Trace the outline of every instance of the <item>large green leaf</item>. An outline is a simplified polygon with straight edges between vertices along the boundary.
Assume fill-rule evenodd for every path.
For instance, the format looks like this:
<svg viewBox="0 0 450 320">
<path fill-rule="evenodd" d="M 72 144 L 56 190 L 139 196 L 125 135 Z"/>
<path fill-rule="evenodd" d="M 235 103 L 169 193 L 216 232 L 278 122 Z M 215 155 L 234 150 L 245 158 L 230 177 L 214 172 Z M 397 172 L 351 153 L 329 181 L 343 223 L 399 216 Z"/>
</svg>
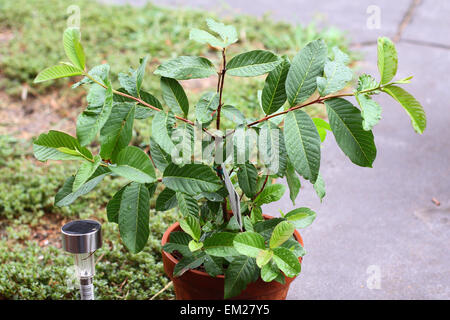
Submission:
<svg viewBox="0 0 450 320">
<path fill-rule="evenodd" d="M 255 50 L 239 54 L 232 58 L 227 65 L 227 73 L 233 76 L 248 77 L 261 75 L 271 71 L 276 67 L 282 62 L 281 58 L 269 51 L 259 50 Z"/>
<path fill-rule="evenodd" d="M 193 255 L 188 246 L 192 238 L 187 234 L 184 232 L 179 231 L 175 231 L 170 234 L 170 236 L 168 242 L 163 246 L 163 250 L 169 253 L 172 253 L 173 251 L 177 251 L 181 253 L 184 257 Z"/>
<path fill-rule="evenodd" d="M 194 216 L 199 216 L 199 212 L 200 210 L 197 201 L 191 196 L 181 192 L 176 192 L 176 196 L 178 204 L 178 207 L 183 216 L 191 215 Z"/>
<path fill-rule="evenodd" d="M 367 94 L 356 94 L 356 99 L 361 108 L 361 115 L 363 119 L 362 125 L 364 130 L 370 130 L 378 123 L 381 118 L 381 114 L 382 110 L 379 104 L 375 101 Z"/>
<path fill-rule="evenodd" d="M 274 219 L 265 220 L 255 223 L 254 227 L 254 231 L 260 234 L 264 237 L 267 242 L 269 241 L 273 231 L 276 226 L 276 225 L 285 220 L 282 218 L 272 218 Z M 256 209 L 253 209 L 252 214 L 253 212 Z"/>
<path fill-rule="evenodd" d="M 63 44 L 65 52 L 67 56 L 75 66 L 81 70 L 85 70 L 85 56 L 83 48 L 80 42 L 80 37 L 81 37 L 79 28 L 72 27 L 68 28 L 64 31 L 63 38 Z"/>
<path fill-rule="evenodd" d="M 61 188 L 55 196 L 55 205 L 59 207 L 70 205 L 72 203 L 79 197 L 84 195 L 88 193 L 93 189 L 101 182 L 104 177 L 110 173 L 110 169 L 103 167 L 98 167 L 92 176 L 80 187 L 75 191 L 73 191 L 73 185 L 75 178 L 74 176 L 69 177 L 64 183 L 63 187 Z"/>
<path fill-rule="evenodd" d="M 235 249 L 233 242 L 234 238 L 236 235 L 235 233 L 227 232 L 219 232 L 207 237 L 204 241 L 204 249 L 209 255 L 214 256 L 220 257 L 237 256 L 241 254 Z"/>
<path fill-rule="evenodd" d="M 173 190 L 192 195 L 198 194 L 202 192 L 213 192 L 218 190 L 222 187 L 222 183 L 213 170 L 209 166 L 201 164 L 187 164 L 181 167 L 171 163 L 165 170 L 163 176 L 163 183 L 168 187 Z"/>
<path fill-rule="evenodd" d="M 195 107 L 195 116 L 196 120 L 200 123 L 207 123 L 211 121 L 213 117 L 212 114 L 218 108 L 219 104 L 219 94 L 215 92 L 208 92 L 203 94 L 199 101 Z"/>
<path fill-rule="evenodd" d="M 293 59 L 286 80 L 286 91 L 289 104 L 292 106 L 299 104 L 309 98 L 314 92 L 317 86 L 316 78 L 322 75 L 328 51 L 325 43 L 321 40 L 316 40 L 311 42 L 296 55 Z"/>
<path fill-rule="evenodd" d="M 313 222 L 316 217 L 316 213 L 310 209 L 305 207 L 300 207 L 302 208 L 297 208 L 291 211 L 284 216 L 284 218 L 292 224 L 296 228 L 304 228 L 308 226 Z"/>
<path fill-rule="evenodd" d="M 100 141 L 101 147 L 100 154 L 103 159 L 111 159 L 114 163 L 119 152 L 128 145 L 132 137 L 132 132 L 135 114 L 135 105 L 128 103 L 115 103 L 114 110 L 100 131 Z"/>
<path fill-rule="evenodd" d="M 267 282 L 271 282 L 277 278 L 278 277 L 283 276 L 274 262 L 272 262 L 265 264 L 261 269 L 261 277 L 263 281 Z"/>
<path fill-rule="evenodd" d="M 364 130 L 362 126 L 362 119 L 360 111 L 349 102 L 347 100 L 339 98 L 333 98 L 335 99 L 326 100 L 325 103 L 331 128 L 337 143 L 341 149 L 350 159 L 354 163 L 360 166 L 367 167 L 372 167 L 372 164 L 376 156 L 376 149 L 372 132 Z"/>
<path fill-rule="evenodd" d="M 271 114 L 275 112 L 282 107 L 285 102 L 287 98 L 285 87 L 285 83 L 290 66 L 290 61 L 286 58 L 274 69 L 269 73 L 266 79 L 261 98 L 262 107 L 264 111 L 267 115 Z"/>
<path fill-rule="evenodd" d="M 381 78 L 381 84 L 385 84 L 392 80 L 395 75 L 397 71 L 398 59 L 397 54 L 394 43 L 388 38 L 384 37 L 380 37 L 378 40 L 378 67 Z"/>
<path fill-rule="evenodd" d="M 256 281 L 259 275 L 259 270 L 256 264 L 255 259 L 250 257 L 244 256 L 235 257 L 226 270 L 225 275 L 224 298 L 227 299 L 233 297 L 237 295 L 246 288 L 249 283 Z"/>
<path fill-rule="evenodd" d="M 279 247 L 273 249 L 274 254 L 273 259 L 280 270 L 288 277 L 294 277 L 298 275 L 301 271 L 301 265 L 298 259 L 294 253 L 288 249 L 283 247 Z"/>
<path fill-rule="evenodd" d="M 334 47 L 335 55 L 335 59 L 332 61 L 326 61 L 324 68 L 324 73 L 325 77 L 317 77 L 317 85 L 318 91 L 321 96 L 325 96 L 338 91 L 342 90 L 350 80 L 352 80 L 353 75 L 352 71 L 346 64 L 348 60 L 348 56 L 336 47 Z"/>
<path fill-rule="evenodd" d="M 236 250 L 241 254 L 251 257 L 256 258 L 260 252 L 260 251 L 265 249 L 265 245 L 264 238 L 259 234 L 255 232 L 249 231 L 238 233 L 234 238 L 233 243 Z"/>
<path fill-rule="evenodd" d="M 163 63 L 156 69 L 154 73 L 163 77 L 171 78 L 179 80 L 184 80 L 198 78 L 206 78 L 217 73 L 212 63 L 207 59 L 203 57 L 191 56 L 181 56 L 176 58 L 169 60 Z"/>
<path fill-rule="evenodd" d="M 256 262 L 258 266 L 258 267 L 262 268 L 271 261 L 271 259 L 273 256 L 273 251 L 269 249 L 267 250 L 261 250 L 258 254 L 256 258 Z"/>
<path fill-rule="evenodd" d="M 166 114 L 165 112 L 160 112 L 153 117 L 152 126 L 152 137 L 154 140 L 162 149 L 165 152 L 169 155 L 171 155 L 173 150 L 175 149 L 175 145 L 171 139 L 171 135 L 175 124 L 175 119 L 173 113 L 170 112 Z"/>
<path fill-rule="evenodd" d="M 97 169 L 98 168 L 100 164 L 102 159 L 99 155 L 96 155 L 93 162 L 89 161 L 86 161 L 81 164 L 76 174 L 75 179 L 73 185 L 73 191 L 75 191 L 79 189 L 92 175 Z"/>
<path fill-rule="evenodd" d="M 189 214 L 187 215 L 186 215 L 184 219 L 180 220 L 180 226 L 184 232 L 185 232 L 190 235 L 193 239 L 197 241 L 200 239 L 201 233 L 201 228 L 200 224 L 199 219 Z"/>
<path fill-rule="evenodd" d="M 75 67 L 68 65 L 56 65 L 45 69 L 38 74 L 34 80 L 34 83 L 44 82 L 44 81 L 61 78 L 66 77 L 77 76 L 82 74 L 81 70 Z"/>
<path fill-rule="evenodd" d="M 108 221 L 111 222 L 115 223 L 119 223 L 119 218 L 118 220 L 119 215 L 120 207 L 122 199 L 122 195 L 125 189 L 129 184 L 128 184 L 123 187 L 117 192 L 113 196 L 108 203 L 106 208 Z"/>
<path fill-rule="evenodd" d="M 214 47 L 222 47 L 222 48 L 226 47 L 226 44 L 210 33 L 206 31 L 194 28 L 190 30 L 189 39 L 193 40 L 203 44 L 208 44 Z"/>
<path fill-rule="evenodd" d="M 301 187 L 301 183 L 299 178 L 292 164 L 291 164 L 289 160 L 287 164 L 286 175 L 286 180 L 289 188 L 290 194 L 290 198 L 293 204 L 294 206 L 295 204 L 295 200 L 299 192 Z"/>
<path fill-rule="evenodd" d="M 86 148 L 81 146 L 77 139 L 63 132 L 50 130 L 47 134 L 41 134 L 33 143 L 33 151 L 35 156 L 39 161 L 54 160 L 64 160 L 93 159 L 91 152 Z"/>
<path fill-rule="evenodd" d="M 176 192 L 168 188 L 166 188 L 157 196 L 155 208 L 158 211 L 166 211 L 170 209 L 175 207 L 177 204 Z"/>
<path fill-rule="evenodd" d="M 112 89 L 109 85 L 105 92 L 105 97 L 103 103 L 100 105 L 94 104 L 89 104 L 85 111 L 78 116 L 76 129 L 77 133 L 77 137 L 80 142 L 80 144 L 84 146 L 89 144 L 96 136 L 99 131 L 104 125 L 107 121 L 112 112 L 113 102 L 113 94 Z M 96 83 L 92 86 L 98 86 Z"/>
<path fill-rule="evenodd" d="M 286 150 L 290 160 L 297 172 L 306 179 L 311 181 L 311 184 L 315 182 L 319 173 L 321 153 L 320 146 L 321 142 L 319 134 L 314 123 L 307 113 L 301 110 L 295 110 L 287 114 L 285 120 L 284 134 Z"/>
<path fill-rule="evenodd" d="M 151 183 L 156 181 L 156 177 L 155 172 L 150 159 L 148 155 L 143 151 L 139 148 L 134 146 L 126 146 L 118 155 L 116 161 L 117 166 L 110 166 L 111 171 L 132 181 L 143 183 Z"/>
<path fill-rule="evenodd" d="M 260 206 L 263 204 L 265 204 L 273 202 L 280 200 L 284 193 L 286 189 L 287 188 L 283 185 L 279 184 L 273 184 L 265 187 L 263 191 L 258 195 L 254 201 L 254 205 L 256 206 Z"/>
<path fill-rule="evenodd" d="M 224 47 L 228 46 L 238 41 L 238 35 L 236 30 L 234 26 L 230 25 L 226 25 L 222 23 L 218 22 L 217 22 L 211 18 L 207 18 L 206 21 L 208 26 L 210 30 L 218 34 L 222 39 L 224 43 Z"/>
<path fill-rule="evenodd" d="M 223 267 L 222 267 L 224 258 L 218 257 L 214 257 L 207 255 L 206 255 L 204 263 L 204 266 L 205 270 L 210 276 L 215 277 L 219 275 L 223 274 Z"/>
<path fill-rule="evenodd" d="M 180 83 L 174 79 L 163 77 L 161 79 L 161 88 L 163 92 L 163 96 L 164 100 L 170 108 L 174 113 L 187 115 L 189 108 L 189 104 L 188 99 L 184 90 Z"/>
<path fill-rule="evenodd" d="M 150 198 L 148 189 L 144 184 L 133 182 L 130 185 L 126 186 L 122 194 L 119 212 L 119 229 L 122 240 L 127 249 L 133 253 L 138 253 L 143 249 L 147 241 L 149 234 L 149 222 Z"/>
<path fill-rule="evenodd" d="M 240 187 L 247 197 L 251 198 L 257 193 L 256 186 L 258 177 L 258 173 L 256 168 L 250 163 L 245 163 L 247 164 L 240 165 L 237 174 L 239 185 Z"/>
<path fill-rule="evenodd" d="M 422 134 L 426 127 L 426 116 L 422 106 L 413 96 L 402 88 L 394 85 L 391 85 L 384 88 L 383 90 L 393 97 L 394 99 L 398 101 L 408 114 L 410 116 L 413 128 L 418 133 Z"/>
<path fill-rule="evenodd" d="M 290 238 L 295 230 L 295 226 L 291 223 L 288 221 L 283 221 L 278 224 L 275 227 L 271 236 L 269 245 L 272 249 L 280 246 L 286 241 Z"/>
</svg>

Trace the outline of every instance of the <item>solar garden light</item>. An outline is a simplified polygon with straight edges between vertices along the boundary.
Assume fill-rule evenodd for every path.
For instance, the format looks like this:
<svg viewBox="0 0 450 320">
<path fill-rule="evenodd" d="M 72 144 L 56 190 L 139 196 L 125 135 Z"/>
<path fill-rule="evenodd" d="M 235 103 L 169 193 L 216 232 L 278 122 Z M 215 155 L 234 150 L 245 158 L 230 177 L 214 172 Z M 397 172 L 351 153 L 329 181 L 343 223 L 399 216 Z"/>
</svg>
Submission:
<svg viewBox="0 0 450 320">
<path fill-rule="evenodd" d="M 99 222 L 92 220 L 76 220 L 66 224 L 61 228 L 62 236 L 62 246 L 64 250 L 74 255 L 74 260 L 77 276 L 80 282 L 80 286 L 81 300 L 94 300 L 94 296 L 93 277 L 95 273 L 95 267 L 94 252 L 102 246 L 101 225 Z"/>
</svg>

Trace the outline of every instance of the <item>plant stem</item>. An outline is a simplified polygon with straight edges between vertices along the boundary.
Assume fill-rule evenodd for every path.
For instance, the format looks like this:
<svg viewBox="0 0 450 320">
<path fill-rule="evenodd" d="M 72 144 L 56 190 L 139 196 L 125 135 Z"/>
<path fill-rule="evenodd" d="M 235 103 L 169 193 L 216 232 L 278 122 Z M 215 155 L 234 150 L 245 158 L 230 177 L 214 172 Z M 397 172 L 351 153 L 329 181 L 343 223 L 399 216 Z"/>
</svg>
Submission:
<svg viewBox="0 0 450 320">
<path fill-rule="evenodd" d="M 220 121 L 222 102 L 223 90 L 225 77 L 226 69 L 226 50 L 227 49 L 223 48 L 222 53 L 222 57 L 223 63 L 222 68 L 219 75 L 218 91 L 219 95 L 219 105 L 217 110 L 217 114 L 216 125 L 217 130 L 220 130 Z"/>
<path fill-rule="evenodd" d="M 269 176 L 270 175 L 266 175 L 264 182 L 261 188 L 255 195 L 252 200 L 252 201 L 255 200 L 264 189 L 267 183 Z"/>
</svg>

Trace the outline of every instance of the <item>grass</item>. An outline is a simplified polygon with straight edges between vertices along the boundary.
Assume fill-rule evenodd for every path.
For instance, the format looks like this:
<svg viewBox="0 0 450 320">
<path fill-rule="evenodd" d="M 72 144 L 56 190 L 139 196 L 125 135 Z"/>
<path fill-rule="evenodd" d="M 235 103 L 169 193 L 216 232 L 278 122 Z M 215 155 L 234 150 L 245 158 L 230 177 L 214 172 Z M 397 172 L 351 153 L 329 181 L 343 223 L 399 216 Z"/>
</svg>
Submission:
<svg viewBox="0 0 450 320">
<path fill-rule="evenodd" d="M 81 218 L 93 218 L 103 223 L 104 246 L 97 253 L 96 295 L 98 299 L 149 299 L 170 281 L 164 276 L 159 245 L 163 231 L 175 220 L 176 212 L 160 213 L 151 212 L 151 234 L 144 251 L 136 255 L 128 253 L 121 243 L 116 225 L 106 222 L 105 205 L 124 182 L 118 178 L 107 178 L 91 193 L 79 199 L 69 207 L 57 208 L 53 204 L 55 194 L 69 174 L 75 173 L 77 164 L 71 162 L 44 164 L 34 161 L 29 142 L 6 135 L 0 135 L 0 262 L 0 299 L 75 299 L 80 298 L 72 283 L 72 259 L 59 248 L 59 228 L 66 221 Z M 217 51 L 188 40 L 190 27 L 204 28 L 205 13 L 200 11 L 165 9 L 148 4 L 144 8 L 107 6 L 94 1 L 80 0 L 75 3 L 80 7 L 82 38 L 90 68 L 106 61 L 111 65 L 113 78 L 138 64 L 139 58 L 147 54 L 151 56 L 143 88 L 161 98 L 159 80 L 151 73 L 163 60 L 179 55 L 203 55 L 218 63 Z M 24 0 L 1 0 L 0 5 L 0 94 L 9 96 L 8 102 L 22 103 L 19 97 L 27 87 L 28 97 L 22 107 L 28 106 L 33 98 L 57 95 L 64 98 L 57 108 L 62 111 L 85 105 L 84 96 L 72 92 L 69 86 L 78 79 L 62 80 L 36 85 L 31 83 L 39 71 L 64 59 L 61 37 L 68 17 L 67 9 L 74 1 Z M 270 50 L 291 57 L 309 41 L 322 37 L 330 47 L 337 45 L 346 53 L 348 41 L 343 32 L 333 28 L 318 30 L 314 23 L 304 26 L 273 22 L 268 15 L 260 19 L 246 16 L 237 16 L 223 21 L 237 26 L 242 40 L 229 51 L 230 56 L 242 51 L 258 48 Z M 224 101 L 237 107 L 251 118 L 261 114 L 256 92 L 263 87 L 264 77 L 242 79 L 229 77 L 226 82 Z M 215 87 L 215 79 L 184 82 L 192 107 L 204 89 Z M 150 123 L 143 121 L 136 123 L 133 144 L 147 144 Z M 8 132 L 21 132 L 21 123 L 8 124 Z M 172 289 L 168 289 L 158 297 L 166 300 L 174 297 Z M 317 109 L 309 108 L 310 113 L 318 113 Z M 64 119 L 66 112 L 61 112 L 60 119 Z M 118 87 L 116 79 L 113 84 Z"/>
</svg>

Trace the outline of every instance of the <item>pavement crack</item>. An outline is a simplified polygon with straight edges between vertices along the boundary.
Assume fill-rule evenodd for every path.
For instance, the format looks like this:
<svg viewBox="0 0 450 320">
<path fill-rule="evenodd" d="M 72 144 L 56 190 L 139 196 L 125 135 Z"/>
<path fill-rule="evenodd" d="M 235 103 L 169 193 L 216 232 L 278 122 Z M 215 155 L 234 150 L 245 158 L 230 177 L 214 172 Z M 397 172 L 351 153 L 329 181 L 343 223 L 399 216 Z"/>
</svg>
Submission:
<svg viewBox="0 0 450 320">
<path fill-rule="evenodd" d="M 409 24 L 410 23 L 414 13 L 415 9 L 421 4 L 422 0 L 412 0 L 407 10 L 398 26 L 397 31 L 393 38 L 393 42 L 398 42 L 401 38 L 402 34 L 404 30 Z"/>
</svg>

